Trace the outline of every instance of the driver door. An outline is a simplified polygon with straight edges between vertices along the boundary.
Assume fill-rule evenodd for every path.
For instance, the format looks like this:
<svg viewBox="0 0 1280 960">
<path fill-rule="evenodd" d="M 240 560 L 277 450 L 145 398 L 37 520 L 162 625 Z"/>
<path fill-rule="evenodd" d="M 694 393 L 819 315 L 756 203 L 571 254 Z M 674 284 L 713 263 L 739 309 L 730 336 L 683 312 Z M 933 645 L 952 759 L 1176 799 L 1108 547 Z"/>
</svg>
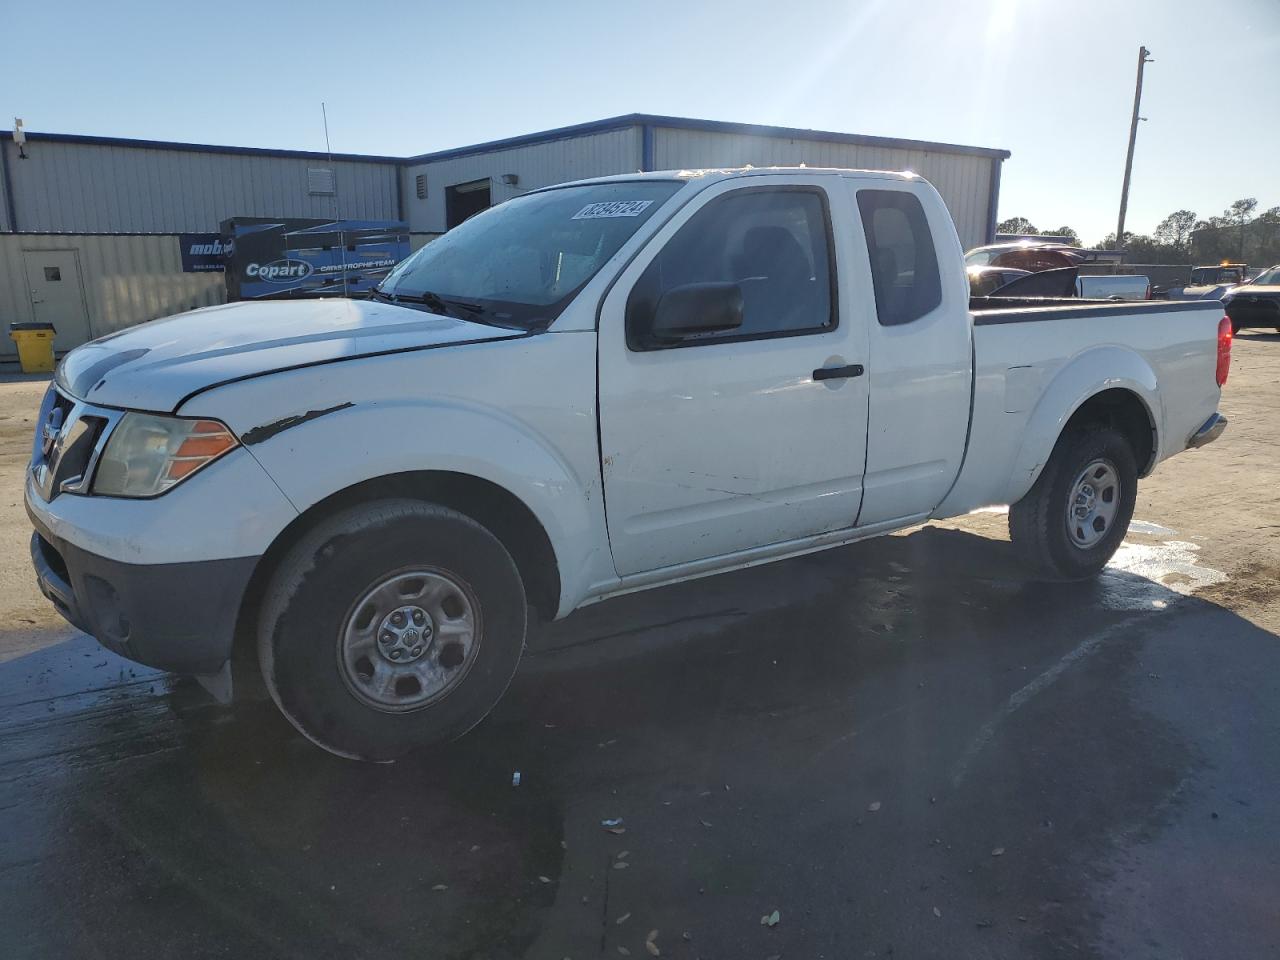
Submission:
<svg viewBox="0 0 1280 960">
<path fill-rule="evenodd" d="M 861 500 L 868 414 L 866 363 L 868 297 L 854 298 L 844 278 L 855 272 L 850 254 L 832 228 L 831 209 L 844 198 L 840 179 L 815 175 L 763 175 L 723 180 L 704 189 L 664 226 L 614 284 L 601 309 L 598 357 L 601 449 L 610 541 L 618 575 L 626 576 L 743 552 L 855 526 Z M 645 335 L 663 293 L 680 286 L 727 283 L 741 286 L 743 306 L 741 327 L 658 343 Z"/>
</svg>

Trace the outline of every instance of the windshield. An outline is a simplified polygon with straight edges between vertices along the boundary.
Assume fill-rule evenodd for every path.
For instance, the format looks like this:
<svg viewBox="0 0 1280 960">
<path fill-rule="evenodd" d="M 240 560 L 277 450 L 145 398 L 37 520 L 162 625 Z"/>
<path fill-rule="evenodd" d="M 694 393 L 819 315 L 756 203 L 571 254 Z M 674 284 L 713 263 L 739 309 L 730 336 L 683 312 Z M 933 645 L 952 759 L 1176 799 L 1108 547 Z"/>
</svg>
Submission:
<svg viewBox="0 0 1280 960">
<path fill-rule="evenodd" d="M 1280 264 L 1265 271 L 1255 278 L 1251 283 L 1257 285 L 1280 285 Z"/>
<path fill-rule="evenodd" d="M 417 298 L 429 293 L 446 301 L 463 301 L 475 309 L 475 318 L 532 329 L 544 326 L 556 318 L 572 298 L 662 204 L 684 185 L 682 181 L 622 181 L 552 189 L 518 197 L 479 214 L 435 240 L 397 266 L 377 289 L 386 296 Z"/>
</svg>

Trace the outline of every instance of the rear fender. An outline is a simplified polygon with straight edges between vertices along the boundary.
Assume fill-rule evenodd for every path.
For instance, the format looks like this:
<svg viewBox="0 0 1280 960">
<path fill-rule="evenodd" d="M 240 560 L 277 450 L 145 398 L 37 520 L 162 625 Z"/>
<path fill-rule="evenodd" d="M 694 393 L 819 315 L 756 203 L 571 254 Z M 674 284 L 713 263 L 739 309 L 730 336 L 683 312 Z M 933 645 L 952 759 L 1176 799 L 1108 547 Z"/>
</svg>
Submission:
<svg viewBox="0 0 1280 960">
<path fill-rule="evenodd" d="M 1074 357 L 1058 372 L 1045 390 L 1026 424 L 1021 445 L 1014 461 L 1004 502 L 1015 503 L 1028 492 L 1038 477 L 1070 418 L 1090 398 L 1106 390 L 1123 389 L 1130 391 L 1142 401 L 1150 421 L 1156 428 L 1154 463 L 1158 461 L 1163 415 L 1156 374 L 1144 358 L 1133 350 L 1112 345 L 1092 348 Z"/>
</svg>

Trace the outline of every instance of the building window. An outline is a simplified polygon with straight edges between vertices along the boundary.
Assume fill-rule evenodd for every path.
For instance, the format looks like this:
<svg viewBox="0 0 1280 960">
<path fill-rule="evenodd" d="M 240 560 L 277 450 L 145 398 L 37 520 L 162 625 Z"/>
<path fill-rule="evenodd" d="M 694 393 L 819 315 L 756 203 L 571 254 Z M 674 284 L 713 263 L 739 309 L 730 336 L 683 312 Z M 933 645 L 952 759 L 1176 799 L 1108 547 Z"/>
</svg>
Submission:
<svg viewBox="0 0 1280 960">
<path fill-rule="evenodd" d="M 48 282 L 57 282 L 61 281 L 61 277 L 60 268 L 56 266 L 47 266 L 43 267 L 45 280 Z"/>
<path fill-rule="evenodd" d="M 427 177 L 425 173 L 417 175 L 415 179 L 415 191 L 417 199 L 427 199 L 428 195 Z"/>
</svg>

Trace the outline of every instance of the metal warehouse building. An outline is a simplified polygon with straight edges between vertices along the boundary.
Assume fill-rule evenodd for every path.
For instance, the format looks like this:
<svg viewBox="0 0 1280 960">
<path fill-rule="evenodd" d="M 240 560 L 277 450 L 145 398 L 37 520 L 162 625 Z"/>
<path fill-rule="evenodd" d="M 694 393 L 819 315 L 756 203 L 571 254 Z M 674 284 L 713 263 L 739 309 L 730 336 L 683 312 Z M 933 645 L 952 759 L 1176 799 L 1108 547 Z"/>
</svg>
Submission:
<svg viewBox="0 0 1280 960">
<path fill-rule="evenodd" d="M 57 326 L 59 351 L 139 322 L 226 300 L 223 276 L 214 272 L 183 272 L 182 235 L 217 233 L 221 221 L 234 217 L 309 217 L 407 221 L 415 248 L 482 209 L 532 189 L 575 179 L 647 170 L 789 165 L 911 170 L 931 181 L 947 203 L 966 249 L 994 238 L 1001 165 L 1010 154 L 1005 150 L 839 133 L 636 114 L 408 158 L 233 147 L 28 132 L 25 144 L 15 143 L 12 132 L 0 130 L 0 323 L 48 319 Z M 13 356 L 12 341 L 0 338 L 0 355 Z"/>
</svg>

